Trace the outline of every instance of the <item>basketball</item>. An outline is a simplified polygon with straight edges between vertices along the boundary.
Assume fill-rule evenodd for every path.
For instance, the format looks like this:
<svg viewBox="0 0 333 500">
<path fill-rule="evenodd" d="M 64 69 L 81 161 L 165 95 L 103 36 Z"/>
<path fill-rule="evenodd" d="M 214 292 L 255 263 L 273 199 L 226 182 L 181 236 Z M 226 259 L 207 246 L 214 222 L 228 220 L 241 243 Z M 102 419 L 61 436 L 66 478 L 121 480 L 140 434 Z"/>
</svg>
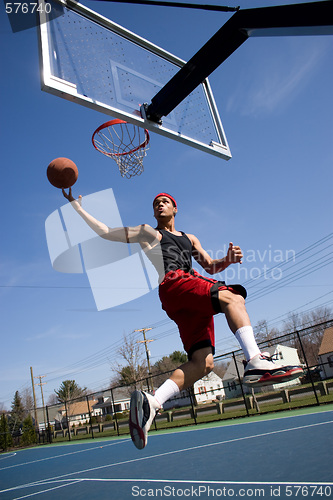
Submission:
<svg viewBox="0 0 333 500">
<path fill-rule="evenodd" d="M 47 177 L 49 181 L 54 187 L 59 188 L 68 188 L 74 185 L 77 180 L 78 176 L 78 171 L 77 167 L 73 161 L 67 158 L 60 157 L 55 159 L 51 161 L 47 168 Z"/>
</svg>

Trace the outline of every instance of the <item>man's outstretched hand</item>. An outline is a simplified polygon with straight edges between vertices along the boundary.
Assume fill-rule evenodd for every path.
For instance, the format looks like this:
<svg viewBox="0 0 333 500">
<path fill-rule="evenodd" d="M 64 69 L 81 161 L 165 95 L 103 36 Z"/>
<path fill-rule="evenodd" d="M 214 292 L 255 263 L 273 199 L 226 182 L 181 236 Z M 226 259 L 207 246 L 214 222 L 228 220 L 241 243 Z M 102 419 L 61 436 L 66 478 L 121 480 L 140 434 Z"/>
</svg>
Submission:
<svg viewBox="0 0 333 500">
<path fill-rule="evenodd" d="M 72 190 L 70 186 L 68 193 L 67 194 L 64 188 L 62 188 L 62 190 L 63 196 L 70 202 L 75 201 L 75 199 L 72 194 Z"/>
<path fill-rule="evenodd" d="M 67 193 L 63 187 L 62 191 L 63 195 L 69 202 L 75 201 L 78 201 L 80 204 L 80 206 L 82 201 L 82 197 L 83 196 L 79 195 L 78 200 L 75 199 L 72 194 L 72 190 L 70 186 L 68 193 Z"/>
</svg>

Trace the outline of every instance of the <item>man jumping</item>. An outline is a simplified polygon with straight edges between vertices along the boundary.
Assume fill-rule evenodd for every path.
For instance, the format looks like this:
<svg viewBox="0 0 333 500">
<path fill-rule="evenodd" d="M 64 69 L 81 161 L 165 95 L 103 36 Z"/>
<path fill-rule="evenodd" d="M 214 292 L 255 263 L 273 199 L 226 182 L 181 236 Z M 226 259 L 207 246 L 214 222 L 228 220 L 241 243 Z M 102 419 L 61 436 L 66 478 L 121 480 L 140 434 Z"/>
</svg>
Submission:
<svg viewBox="0 0 333 500">
<path fill-rule="evenodd" d="M 252 326 L 245 306 L 246 290 L 240 285 L 228 285 L 224 282 L 205 277 L 192 269 L 192 256 L 210 276 L 223 271 L 231 264 L 241 263 L 243 256 L 240 247 L 229 243 L 227 254 L 223 259 L 212 259 L 195 236 L 175 229 L 175 217 L 178 210 L 176 200 L 168 193 L 160 193 L 153 200 L 154 216 L 157 222 L 156 229 L 146 224 L 134 227 L 110 228 L 87 213 L 82 207 L 80 201 L 74 199 L 70 188 L 68 195 L 63 189 L 64 196 L 71 202 L 74 209 L 98 235 L 107 240 L 129 243 L 138 243 L 159 272 L 159 295 L 162 307 L 170 318 L 177 324 L 181 339 L 188 356 L 188 361 L 173 372 L 170 378 L 157 389 L 154 396 L 142 391 L 134 391 L 131 397 L 130 414 L 130 431 L 133 442 L 139 450 L 146 446 L 148 432 L 157 412 L 167 400 L 175 396 L 209 373 L 214 367 L 213 357 L 215 350 L 214 315 L 220 313 L 224 314 L 230 329 L 240 344 L 246 359 L 243 382 L 249 386 L 270 385 L 291 380 L 300 376 L 304 370 L 299 366 L 285 366 L 275 363 L 272 358 L 260 352 L 254 337 Z"/>
</svg>

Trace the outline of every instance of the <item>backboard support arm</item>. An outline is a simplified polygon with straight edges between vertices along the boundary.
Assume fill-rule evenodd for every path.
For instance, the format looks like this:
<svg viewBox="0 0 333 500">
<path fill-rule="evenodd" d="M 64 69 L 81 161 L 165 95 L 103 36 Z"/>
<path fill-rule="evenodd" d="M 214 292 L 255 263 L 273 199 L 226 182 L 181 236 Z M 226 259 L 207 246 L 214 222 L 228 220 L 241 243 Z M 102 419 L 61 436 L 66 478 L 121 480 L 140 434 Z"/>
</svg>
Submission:
<svg viewBox="0 0 333 500">
<path fill-rule="evenodd" d="M 174 76 L 152 99 L 151 104 L 144 104 L 144 113 L 147 119 L 161 125 L 161 118 L 168 115 L 179 104 L 235 51 L 251 36 L 317 35 L 333 34 L 333 1 L 325 1 L 241 10 L 237 11 L 213 36 Z"/>
</svg>

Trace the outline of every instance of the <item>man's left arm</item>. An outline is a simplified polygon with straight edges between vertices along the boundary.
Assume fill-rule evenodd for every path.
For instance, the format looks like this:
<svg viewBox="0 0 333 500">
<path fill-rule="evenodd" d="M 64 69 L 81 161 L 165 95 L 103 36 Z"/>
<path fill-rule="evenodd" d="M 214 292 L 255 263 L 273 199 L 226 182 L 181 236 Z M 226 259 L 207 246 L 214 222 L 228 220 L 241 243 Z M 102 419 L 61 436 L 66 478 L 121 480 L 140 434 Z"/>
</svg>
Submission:
<svg viewBox="0 0 333 500">
<path fill-rule="evenodd" d="M 193 235 L 188 235 L 188 236 L 192 243 L 193 249 L 192 255 L 197 262 L 210 274 L 215 274 L 223 271 L 230 265 L 236 263 L 242 263 L 243 254 L 239 246 L 235 246 L 231 241 L 229 244 L 227 255 L 221 259 L 212 259 L 210 255 L 203 249 L 201 244 L 197 237 Z"/>
</svg>

